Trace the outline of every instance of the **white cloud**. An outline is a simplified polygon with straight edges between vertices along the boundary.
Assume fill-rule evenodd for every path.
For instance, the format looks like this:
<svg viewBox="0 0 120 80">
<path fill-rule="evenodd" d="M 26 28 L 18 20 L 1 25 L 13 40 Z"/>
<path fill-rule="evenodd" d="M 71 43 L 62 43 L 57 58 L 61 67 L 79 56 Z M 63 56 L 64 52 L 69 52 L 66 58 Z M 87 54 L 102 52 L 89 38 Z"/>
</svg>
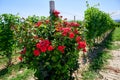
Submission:
<svg viewBox="0 0 120 80">
<path fill-rule="evenodd" d="M 74 15 L 75 17 L 75 19 L 78 20 L 83 20 L 84 18 L 84 14 L 80 14 L 74 13 L 76 14 L 72 13 L 65 12 L 59 11 L 61 12 L 60 16 L 61 15 L 64 17 L 62 18 L 67 18 L 69 20 L 74 20 Z"/>
<path fill-rule="evenodd" d="M 111 16 L 113 19 L 120 19 L 120 10 L 115 10 L 117 11 L 108 11 L 108 12 Z"/>
</svg>

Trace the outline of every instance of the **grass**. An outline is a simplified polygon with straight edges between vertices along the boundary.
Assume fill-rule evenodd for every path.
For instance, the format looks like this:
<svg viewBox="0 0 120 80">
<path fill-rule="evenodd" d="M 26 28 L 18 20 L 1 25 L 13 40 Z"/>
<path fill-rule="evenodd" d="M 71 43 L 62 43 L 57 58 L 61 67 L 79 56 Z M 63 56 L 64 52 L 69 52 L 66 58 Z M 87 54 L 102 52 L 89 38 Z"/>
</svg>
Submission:
<svg viewBox="0 0 120 80">
<path fill-rule="evenodd" d="M 104 44 L 107 49 L 111 50 L 115 50 L 120 48 L 120 44 L 113 44 L 113 42 L 118 41 L 120 41 L 120 27 L 116 27 L 118 28 L 114 28 L 116 29 L 110 34 L 108 38 L 105 42 Z"/>
<path fill-rule="evenodd" d="M 29 77 L 32 76 L 33 76 L 34 72 L 33 70 L 29 69 L 25 70 L 22 74 L 17 74 L 15 78 L 14 76 L 12 79 L 9 80 L 22 80 L 20 79 L 25 80 L 29 80 Z"/>
<path fill-rule="evenodd" d="M 92 71 L 85 71 L 82 73 L 83 79 L 84 80 L 94 80 L 97 76 L 96 72 Z"/>
<path fill-rule="evenodd" d="M 16 72 L 20 70 L 20 64 L 15 64 L 17 65 L 13 65 L 7 68 L 7 67 L 1 70 L 0 73 L 0 79 L 5 80 L 7 80 L 8 77 L 12 75 L 16 74 Z M 22 68 L 21 67 L 21 69 L 22 69 Z"/>
<path fill-rule="evenodd" d="M 107 60 L 111 58 L 111 56 L 112 55 L 108 54 L 109 53 L 105 51 L 105 52 L 98 53 L 97 57 L 94 58 L 90 64 L 88 70 L 83 72 L 82 74 L 83 78 L 83 80 L 94 80 L 98 75 L 98 71 L 102 69 L 107 63 Z"/>
<path fill-rule="evenodd" d="M 8 59 L 6 57 L 2 57 L 1 55 L 0 61 L 0 65 L 4 64 L 6 64 L 2 62 L 7 62 Z"/>
<path fill-rule="evenodd" d="M 33 70 L 27 69 L 26 68 L 26 67 L 21 66 L 20 60 L 19 62 L 18 59 L 19 54 L 18 53 L 14 53 L 12 54 L 12 58 L 13 62 L 12 60 L 13 64 L 11 66 L 7 67 L 5 65 L 7 64 L 8 60 L 9 59 L 5 56 L 0 56 L 0 80 L 30 80 L 28 78 L 33 76 L 34 72 Z"/>
<path fill-rule="evenodd" d="M 120 44 L 112 44 L 110 45 L 109 45 L 108 49 L 111 50 L 116 50 L 120 48 Z"/>
<path fill-rule="evenodd" d="M 8 77 L 14 72 L 18 71 L 19 69 L 19 64 L 15 65 L 12 66 L 7 68 L 8 67 L 6 67 L 0 71 L 0 79 L 5 80 L 7 80 L 7 76 Z"/>
<path fill-rule="evenodd" d="M 19 64 L 13 65 L 10 67 L 4 69 L 0 71 L 0 80 L 28 80 L 30 79 L 26 79 L 28 78 L 34 74 L 34 71 L 30 69 L 26 69 L 28 68 L 22 66 L 21 68 L 21 63 L 17 63 Z"/>
<path fill-rule="evenodd" d="M 120 41 L 120 27 L 117 27 L 114 31 L 112 35 L 113 42 L 114 41 Z"/>
</svg>

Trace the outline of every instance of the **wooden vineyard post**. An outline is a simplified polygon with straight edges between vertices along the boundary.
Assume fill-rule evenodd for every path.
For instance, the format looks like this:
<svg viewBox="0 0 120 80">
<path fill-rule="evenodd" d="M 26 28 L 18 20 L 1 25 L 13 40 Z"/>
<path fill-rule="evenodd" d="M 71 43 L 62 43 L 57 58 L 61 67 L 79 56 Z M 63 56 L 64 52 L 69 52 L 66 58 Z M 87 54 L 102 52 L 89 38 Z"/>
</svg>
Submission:
<svg viewBox="0 0 120 80">
<path fill-rule="evenodd" d="M 50 17 L 51 27 L 53 23 L 52 18 L 52 14 L 55 9 L 55 4 L 54 0 L 50 0 L 49 4 L 50 6 Z"/>
<path fill-rule="evenodd" d="M 50 16 L 55 9 L 55 2 L 52 0 L 50 0 Z"/>
<path fill-rule="evenodd" d="M 74 23 L 76 20 L 76 16 L 74 16 Z"/>
</svg>

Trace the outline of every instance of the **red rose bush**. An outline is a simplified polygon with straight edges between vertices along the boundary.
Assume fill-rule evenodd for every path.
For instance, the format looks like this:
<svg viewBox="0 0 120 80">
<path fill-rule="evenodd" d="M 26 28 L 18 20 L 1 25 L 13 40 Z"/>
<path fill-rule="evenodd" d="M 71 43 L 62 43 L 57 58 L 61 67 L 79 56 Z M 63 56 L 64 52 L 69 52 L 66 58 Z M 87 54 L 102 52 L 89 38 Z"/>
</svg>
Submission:
<svg viewBox="0 0 120 80">
<path fill-rule="evenodd" d="M 18 27 L 17 33 L 18 37 L 18 44 L 21 49 L 21 53 L 20 51 L 21 56 L 19 58 L 23 64 L 24 64 L 29 68 L 35 69 L 35 76 L 40 80 L 67 80 L 71 78 L 72 74 L 76 68 L 77 64 L 78 65 L 77 61 L 79 56 L 79 51 L 83 51 L 85 54 L 86 50 L 86 43 L 82 36 L 81 31 L 81 25 L 76 22 L 69 22 L 66 20 L 62 20 L 62 17 L 59 16 L 60 12 L 59 12 L 55 10 L 51 15 L 51 16 L 47 18 L 45 17 L 39 17 L 37 16 L 29 17 L 21 21 L 21 25 L 19 26 Z"/>
</svg>

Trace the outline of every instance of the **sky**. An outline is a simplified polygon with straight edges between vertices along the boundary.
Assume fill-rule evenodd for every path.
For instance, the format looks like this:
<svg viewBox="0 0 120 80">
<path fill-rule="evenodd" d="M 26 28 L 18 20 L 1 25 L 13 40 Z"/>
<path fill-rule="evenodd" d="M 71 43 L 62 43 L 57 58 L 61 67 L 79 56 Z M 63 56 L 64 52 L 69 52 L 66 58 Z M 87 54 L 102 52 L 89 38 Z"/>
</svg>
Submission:
<svg viewBox="0 0 120 80">
<path fill-rule="evenodd" d="M 0 14 L 7 13 L 15 14 L 15 16 L 18 12 L 21 17 L 25 17 L 34 15 L 41 16 L 49 16 L 49 1 L 51 0 L 0 0 Z M 64 18 L 68 18 L 68 20 L 73 20 L 75 15 L 76 17 L 76 19 L 79 20 L 83 20 L 84 18 L 84 11 L 87 9 L 86 4 L 86 0 L 54 0 L 55 2 L 55 9 L 61 12 L 60 16 L 61 14 Z M 114 19 L 120 19 L 120 0 L 88 0 L 88 4 L 89 2 L 90 6 L 94 6 L 99 3 L 100 5 L 96 7 L 105 12 L 111 14 L 111 17 Z"/>
</svg>

